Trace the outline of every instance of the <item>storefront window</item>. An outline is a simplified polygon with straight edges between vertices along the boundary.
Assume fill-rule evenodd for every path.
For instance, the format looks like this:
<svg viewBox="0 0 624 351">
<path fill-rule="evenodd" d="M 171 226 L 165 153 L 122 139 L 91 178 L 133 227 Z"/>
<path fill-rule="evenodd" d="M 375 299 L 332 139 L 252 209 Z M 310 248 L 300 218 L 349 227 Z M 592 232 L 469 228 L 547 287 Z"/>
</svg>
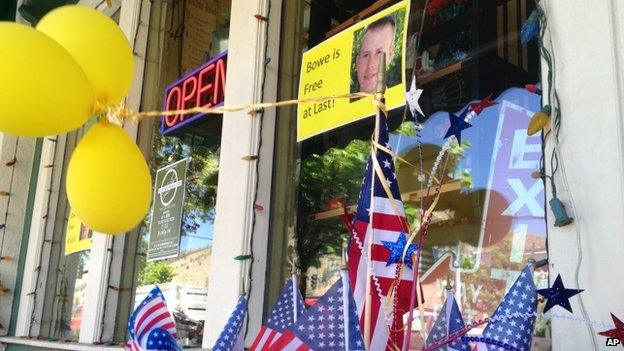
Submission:
<svg viewBox="0 0 624 351">
<path fill-rule="evenodd" d="M 156 284 L 160 287 L 177 324 L 179 338 L 185 346 L 201 346 L 204 320 L 206 319 L 207 291 L 209 283 L 210 261 L 212 247 L 214 216 L 218 170 L 218 140 L 191 135 L 179 137 L 163 137 L 158 127 L 155 132 L 152 156 L 150 162 L 153 168 L 157 169 L 191 156 L 186 177 L 186 194 L 183 212 L 179 254 L 167 259 L 147 261 L 147 256 L 141 256 L 135 299 L 135 305 L 140 303 Z M 142 251 L 148 253 L 150 236 L 149 230 L 143 232 Z"/>
<path fill-rule="evenodd" d="M 222 119 L 221 115 L 204 115 L 201 119 L 164 133 L 161 127 L 161 121 L 144 122 L 141 127 L 149 137 L 151 146 L 147 155 L 154 180 L 159 169 L 178 162 L 186 165 L 186 171 L 176 175 L 178 181 L 185 182 L 180 228 L 170 228 L 175 236 L 179 230 L 179 240 L 173 246 L 169 244 L 166 253 L 161 245 L 150 242 L 158 237 L 159 233 L 150 233 L 150 229 L 164 218 L 148 216 L 146 224 L 141 230 L 140 254 L 137 264 L 137 277 L 133 308 L 139 304 L 155 285 L 159 286 L 176 323 L 179 343 L 185 347 L 200 347 L 202 342 L 208 302 L 207 297 L 213 236 Z M 164 38 L 158 31 L 151 31 L 148 40 L 148 52 L 157 52 L 157 70 L 153 71 L 148 67 L 145 79 L 161 89 L 144 89 L 143 103 L 154 109 L 162 109 L 165 88 L 227 49 L 230 1 L 220 0 L 189 0 L 160 3 L 158 9 L 167 20 L 160 22 L 162 31 L 168 34 Z M 156 192 L 154 202 L 169 194 Z"/>
<path fill-rule="evenodd" d="M 43 245 L 41 265 L 38 269 L 42 272 L 47 272 L 47 276 L 40 273 L 38 286 L 46 288 L 37 290 L 36 304 L 33 315 L 38 311 L 42 311 L 39 326 L 39 335 L 55 340 L 70 341 L 78 342 L 82 320 L 89 267 L 92 231 L 82 224 L 73 214 L 69 205 L 65 191 L 65 177 L 71 154 L 82 137 L 94 121 L 90 121 L 87 125 L 76 131 L 55 139 L 56 149 L 53 162 L 45 167 L 52 168 L 53 175 L 52 182 L 59 182 L 60 191 L 51 193 L 48 206 L 48 213 L 44 216 L 46 232 Z"/>
<path fill-rule="evenodd" d="M 528 262 L 546 258 L 546 235 L 544 182 L 531 174 L 540 169 L 543 142 L 539 136 L 527 136 L 526 130 L 531 116 L 540 109 L 540 96 L 526 89 L 525 85 L 539 82 L 539 55 L 535 43 L 521 44 L 518 35 L 521 25 L 536 6 L 533 0 L 490 2 L 474 0 L 449 2 L 418 1 L 412 2 L 408 39 L 407 72 L 408 82 L 414 74 L 417 86 L 424 90 L 420 103 L 426 115 L 414 122 L 409 112 L 402 108 L 389 112 L 390 147 L 410 164 L 395 160 L 397 177 L 407 216 L 414 229 L 420 225 L 419 209 L 432 203 L 438 188 L 440 194 L 421 253 L 420 271 L 425 299 L 425 326 L 416 321 L 413 326 L 412 348 L 421 348 L 423 342 L 418 331 L 430 329 L 445 299 L 445 286 L 453 287 L 465 321 L 469 323 L 492 315 L 508 289 Z M 296 232 L 300 267 L 304 277 L 303 294 L 310 302 L 324 293 L 338 275 L 342 241 L 349 234 L 341 218 L 342 208 L 354 211 L 371 145 L 369 139 L 373 129 L 372 120 L 359 121 L 304 141 L 300 144 Z M 449 127 L 449 113 L 460 115 L 473 102 L 491 95 L 495 104 L 472 119 L 472 127 L 463 131 L 461 144 L 453 140 L 437 166 L 436 160 L 446 141 L 444 137 Z M 335 33 L 334 26 L 341 27 L 339 15 L 330 15 L 313 3 L 310 10 L 310 37 L 322 40 L 323 36 L 315 32 L 321 26 L 327 35 Z M 549 323 L 538 317 L 535 327 L 532 350 L 550 349 Z M 539 290 L 548 286 L 547 267 L 536 268 L 534 279 Z M 344 8 L 354 15 L 363 9 Z M 337 1 L 332 5 L 340 8 L 343 4 Z"/>
</svg>

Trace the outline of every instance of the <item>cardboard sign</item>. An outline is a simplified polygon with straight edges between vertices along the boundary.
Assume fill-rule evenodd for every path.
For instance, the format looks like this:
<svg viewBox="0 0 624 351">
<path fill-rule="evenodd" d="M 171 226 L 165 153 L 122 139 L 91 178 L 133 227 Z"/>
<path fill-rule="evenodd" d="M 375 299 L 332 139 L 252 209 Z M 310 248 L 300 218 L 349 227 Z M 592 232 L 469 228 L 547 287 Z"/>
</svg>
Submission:
<svg viewBox="0 0 624 351">
<path fill-rule="evenodd" d="M 304 53 L 300 78 L 298 99 L 320 97 L 360 92 L 375 93 L 379 58 L 381 52 L 386 52 L 386 105 L 389 110 L 405 104 L 405 45 L 409 11 L 409 1 L 403 1 L 339 33 Z M 297 118 L 297 140 L 300 141 L 341 126 L 375 114 L 376 108 L 372 103 L 372 97 L 357 99 L 338 99 L 315 103 L 299 104 Z"/>
<path fill-rule="evenodd" d="M 65 255 L 69 255 L 74 253 L 91 249 L 92 245 L 92 236 L 93 232 L 86 225 L 82 224 L 73 211 L 71 210 L 66 229 L 65 250 Z"/>
</svg>

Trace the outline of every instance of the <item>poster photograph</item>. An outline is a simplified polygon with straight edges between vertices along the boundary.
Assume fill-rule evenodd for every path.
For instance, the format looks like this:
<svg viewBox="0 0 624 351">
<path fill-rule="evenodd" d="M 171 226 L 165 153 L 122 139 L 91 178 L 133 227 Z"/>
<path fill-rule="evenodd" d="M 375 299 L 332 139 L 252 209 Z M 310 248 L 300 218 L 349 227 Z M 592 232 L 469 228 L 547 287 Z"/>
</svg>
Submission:
<svg viewBox="0 0 624 351">
<path fill-rule="evenodd" d="M 386 105 L 389 110 L 405 105 L 405 54 L 406 26 L 408 22 L 409 1 L 402 1 L 348 28 L 314 47 L 303 54 L 299 92 L 299 99 L 304 99 L 361 92 L 375 93 L 381 52 L 386 54 Z M 339 99 L 299 104 L 297 119 L 297 140 L 300 141 L 358 120 L 374 115 L 376 110 L 371 97 L 364 98 Z"/>
</svg>

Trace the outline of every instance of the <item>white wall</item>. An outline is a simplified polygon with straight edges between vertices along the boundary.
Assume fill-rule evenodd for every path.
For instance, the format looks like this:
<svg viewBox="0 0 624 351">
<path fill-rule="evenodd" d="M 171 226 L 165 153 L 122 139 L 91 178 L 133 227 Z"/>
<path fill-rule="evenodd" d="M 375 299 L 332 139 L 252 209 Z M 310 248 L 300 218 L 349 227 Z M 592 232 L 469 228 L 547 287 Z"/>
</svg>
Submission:
<svg viewBox="0 0 624 351">
<path fill-rule="evenodd" d="M 575 273 L 578 260 L 576 235 L 578 230 L 582 251 L 579 288 L 586 290 L 581 295 L 590 320 L 611 324 L 610 312 L 624 319 L 624 219 L 624 123 L 622 113 L 624 109 L 624 3 L 620 0 L 543 0 L 551 27 L 555 58 L 557 62 L 556 85 L 561 99 L 562 119 L 560 146 L 563 163 L 570 188 L 568 193 L 563 183 L 561 169 L 555 177 L 559 197 L 564 203 L 569 214 L 573 215 L 572 198 L 577 209 L 573 224 L 562 228 L 553 227 L 552 213 L 548 210 L 550 274 L 551 283 L 560 273 L 567 288 L 576 288 Z M 553 350 L 593 350 L 592 332 L 600 350 L 614 349 L 605 345 L 606 338 L 594 333 L 612 328 L 596 325 L 591 331 L 589 324 L 555 318 L 553 322 Z M 584 317 L 578 298 L 574 297 L 571 301 L 575 317 Z M 552 151 L 553 139 L 548 138 L 547 155 Z M 565 310 L 555 306 L 556 314 L 568 314 Z"/>
</svg>

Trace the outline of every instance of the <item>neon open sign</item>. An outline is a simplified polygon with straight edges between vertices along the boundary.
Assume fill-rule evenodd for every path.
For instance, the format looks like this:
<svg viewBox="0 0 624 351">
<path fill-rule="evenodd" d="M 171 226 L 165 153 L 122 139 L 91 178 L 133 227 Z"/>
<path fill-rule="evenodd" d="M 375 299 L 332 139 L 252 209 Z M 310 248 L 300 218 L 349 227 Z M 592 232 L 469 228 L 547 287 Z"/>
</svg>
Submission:
<svg viewBox="0 0 624 351">
<path fill-rule="evenodd" d="M 223 105 L 226 80 L 227 60 L 227 50 L 211 59 L 185 76 L 166 87 L 164 97 L 164 111 L 172 111 L 197 107 L 217 107 Z M 204 117 L 205 113 L 200 113 L 193 115 L 183 115 L 177 114 L 163 117 L 161 124 L 161 133 L 165 135 L 170 134 Z"/>
</svg>

